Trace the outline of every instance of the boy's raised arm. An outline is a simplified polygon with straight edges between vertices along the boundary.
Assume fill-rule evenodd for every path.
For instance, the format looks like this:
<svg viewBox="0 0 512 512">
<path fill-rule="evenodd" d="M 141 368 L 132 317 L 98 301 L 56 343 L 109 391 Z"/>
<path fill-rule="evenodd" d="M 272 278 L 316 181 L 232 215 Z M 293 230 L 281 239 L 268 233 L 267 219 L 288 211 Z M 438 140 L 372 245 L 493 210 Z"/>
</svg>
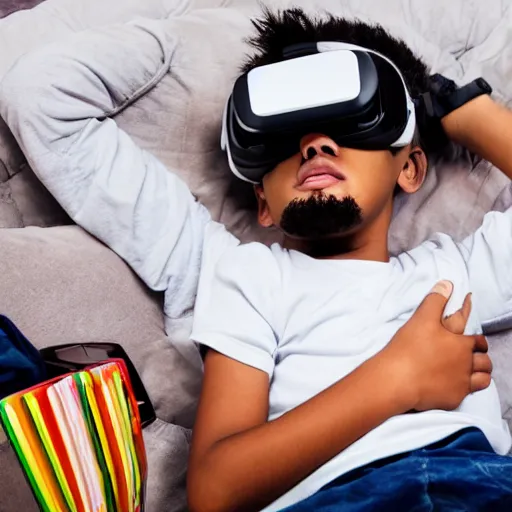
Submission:
<svg viewBox="0 0 512 512">
<path fill-rule="evenodd" d="M 494 101 L 487 95 L 481 95 L 442 118 L 442 124 L 445 131 L 450 138 L 487 160 L 497 167 L 507 176 L 512 179 L 512 111 Z"/>
<path fill-rule="evenodd" d="M 117 252 L 153 290 L 174 290 L 178 302 L 180 292 L 193 302 L 205 228 L 210 219 L 206 209 L 195 201 L 184 182 L 169 172 L 159 160 L 139 147 L 111 118 L 130 103 L 152 88 L 169 69 L 174 44 L 160 22 L 144 21 L 77 33 L 64 42 L 55 43 L 22 58 L 13 66 L 0 85 L 0 113 L 10 127 L 36 174 L 69 214 L 73 220 Z"/>
<path fill-rule="evenodd" d="M 508 316 L 512 310 L 512 207 L 505 212 L 492 212 L 486 216 L 482 225 L 476 232 L 465 239 L 459 246 L 466 262 L 471 288 L 474 293 L 474 304 L 482 322 L 492 322 Z M 484 95 L 473 100 L 444 117 L 442 121 L 443 127 L 449 137 L 489 161 L 498 168 L 508 177 L 512 179 L 512 112 L 494 101 L 488 96 Z"/>
</svg>

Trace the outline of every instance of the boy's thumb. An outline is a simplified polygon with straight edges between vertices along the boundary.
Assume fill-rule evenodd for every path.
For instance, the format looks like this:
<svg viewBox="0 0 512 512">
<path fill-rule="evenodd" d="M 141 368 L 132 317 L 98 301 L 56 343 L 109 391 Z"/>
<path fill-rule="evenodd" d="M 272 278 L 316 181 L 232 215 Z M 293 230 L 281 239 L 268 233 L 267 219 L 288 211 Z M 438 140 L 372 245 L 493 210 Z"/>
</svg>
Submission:
<svg viewBox="0 0 512 512">
<path fill-rule="evenodd" d="M 444 315 L 444 310 L 449 299 L 453 291 L 453 285 L 450 281 L 444 280 L 437 283 L 436 284 L 422 302 L 416 312 L 416 313 L 428 319 L 441 321 Z"/>
</svg>

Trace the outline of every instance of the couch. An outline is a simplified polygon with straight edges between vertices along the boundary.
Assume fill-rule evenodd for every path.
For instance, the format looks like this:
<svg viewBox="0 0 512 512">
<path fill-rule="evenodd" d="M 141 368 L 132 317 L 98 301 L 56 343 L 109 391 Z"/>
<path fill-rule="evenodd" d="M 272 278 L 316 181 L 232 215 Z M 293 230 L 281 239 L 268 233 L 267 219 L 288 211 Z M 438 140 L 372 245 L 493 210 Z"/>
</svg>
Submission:
<svg viewBox="0 0 512 512">
<path fill-rule="evenodd" d="M 201 377 L 200 369 L 192 365 L 177 341 L 165 333 L 161 294 L 150 292 L 120 258 L 71 221 L 33 174 L 5 124 L 0 120 L 0 228 L 0 313 L 8 315 L 37 347 L 84 341 L 114 341 L 122 344 L 133 360 L 154 403 L 158 419 L 144 431 L 150 469 L 147 510 L 151 512 L 186 510 L 185 489 L 186 461 Z M 64 40 L 70 33 L 124 22 L 140 17 L 160 20 L 179 35 L 170 72 L 154 88 L 116 116 L 116 120 L 140 145 L 154 153 L 170 168 L 176 169 L 199 199 L 242 240 L 272 241 L 274 235 L 257 228 L 240 186 L 229 177 L 225 160 L 218 147 L 220 117 L 225 97 L 248 48 L 243 38 L 252 30 L 248 17 L 260 11 L 254 0 L 98 0 L 13 0 L 0 3 L 0 80 L 20 55 L 49 42 Z M 512 11 L 509 0 L 490 0 L 486 3 L 455 0 L 448 5 L 441 0 L 388 0 L 385 5 L 377 0 L 278 0 L 271 3 L 275 8 L 298 4 L 316 12 L 323 10 L 379 22 L 404 39 L 427 61 L 433 71 L 441 72 L 462 83 L 483 74 L 495 88 L 495 97 L 505 104 L 512 102 L 512 92 L 508 85 L 512 76 Z M 394 252 L 414 246 L 435 231 L 444 231 L 459 239 L 477 227 L 488 210 L 504 209 L 512 204 L 511 182 L 486 162 L 476 162 L 457 147 L 433 165 L 424 189 L 407 201 L 398 198 L 389 244 Z M 5 436 L 0 432 L 0 512 L 29 511 L 37 509 Z M 504 417 L 512 427 L 512 340 L 510 318 L 489 327 L 496 382 L 500 390 Z"/>
</svg>

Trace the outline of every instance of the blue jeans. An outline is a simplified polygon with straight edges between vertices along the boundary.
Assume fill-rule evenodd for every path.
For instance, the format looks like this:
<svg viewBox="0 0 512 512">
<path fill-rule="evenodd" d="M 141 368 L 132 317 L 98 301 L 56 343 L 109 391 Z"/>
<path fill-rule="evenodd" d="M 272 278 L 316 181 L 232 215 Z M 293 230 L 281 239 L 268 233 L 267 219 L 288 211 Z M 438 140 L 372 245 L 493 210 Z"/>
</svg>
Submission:
<svg viewBox="0 0 512 512">
<path fill-rule="evenodd" d="M 338 478 L 307 499 L 285 509 L 286 512 L 367 512 L 371 511 L 380 512 L 512 512 L 512 457 L 496 455 L 482 432 L 474 427 L 456 433 L 445 439 L 421 449 L 380 460 L 352 471 Z"/>
</svg>

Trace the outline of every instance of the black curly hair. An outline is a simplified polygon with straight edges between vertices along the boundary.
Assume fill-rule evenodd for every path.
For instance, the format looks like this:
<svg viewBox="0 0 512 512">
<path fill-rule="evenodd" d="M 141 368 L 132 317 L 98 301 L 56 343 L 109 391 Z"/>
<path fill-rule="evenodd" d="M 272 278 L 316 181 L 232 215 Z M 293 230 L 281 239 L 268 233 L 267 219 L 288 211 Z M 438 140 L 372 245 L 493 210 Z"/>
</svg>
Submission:
<svg viewBox="0 0 512 512">
<path fill-rule="evenodd" d="M 418 96 L 427 90 L 429 73 L 426 64 L 414 54 L 408 46 L 403 41 L 392 36 L 379 24 L 370 24 L 357 20 L 350 20 L 332 15 L 315 18 L 308 16 L 301 8 L 293 8 L 274 12 L 264 6 L 262 17 L 251 21 L 256 30 L 256 34 L 246 40 L 257 51 L 242 65 L 242 72 L 246 72 L 258 66 L 274 63 L 283 60 L 282 53 L 283 49 L 290 45 L 301 43 L 325 41 L 337 41 L 354 44 L 368 48 L 383 54 L 395 63 L 402 73 L 410 92 L 413 97 Z"/>
</svg>

